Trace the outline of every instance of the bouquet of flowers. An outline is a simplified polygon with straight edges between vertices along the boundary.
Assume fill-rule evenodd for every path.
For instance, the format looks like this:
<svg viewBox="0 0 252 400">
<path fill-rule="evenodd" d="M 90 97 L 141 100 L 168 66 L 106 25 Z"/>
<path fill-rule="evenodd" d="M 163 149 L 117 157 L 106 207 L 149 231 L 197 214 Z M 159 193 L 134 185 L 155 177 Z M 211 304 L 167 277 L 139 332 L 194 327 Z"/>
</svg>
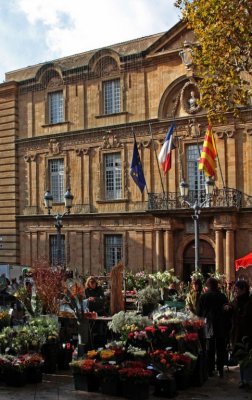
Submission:
<svg viewBox="0 0 252 400">
<path fill-rule="evenodd" d="M 95 373 L 104 381 L 109 381 L 111 380 L 118 375 L 119 366 L 117 364 L 103 363 L 96 363 L 95 369 Z"/>
<path fill-rule="evenodd" d="M 120 311 L 120 312 L 114 315 L 111 322 L 108 323 L 108 327 L 115 333 L 117 333 L 121 335 L 121 340 L 125 342 L 127 341 L 128 337 L 128 333 L 132 332 L 139 329 L 143 329 L 150 324 L 151 320 L 147 317 L 144 317 L 140 315 L 135 311 L 128 312 Z"/>
<path fill-rule="evenodd" d="M 147 368 L 137 367 L 126 367 L 118 370 L 119 374 L 121 380 L 129 382 L 129 384 L 136 383 L 149 383 L 150 380 L 152 376 L 152 371 L 145 369 Z"/>
<path fill-rule="evenodd" d="M 89 359 L 80 359 L 82 360 L 77 360 L 72 362 L 69 364 L 73 372 L 73 374 L 80 374 L 82 375 L 91 374 L 95 372 L 96 362 L 95 360 Z"/>
<path fill-rule="evenodd" d="M 178 347 L 181 353 L 188 351 L 196 355 L 199 353 L 200 347 L 201 346 L 200 344 L 199 337 L 198 333 L 194 332 L 190 333 L 187 333 L 179 335 L 176 336 L 176 340 L 178 341 Z"/>
<path fill-rule="evenodd" d="M 154 368 L 155 369 L 159 372 L 167 375 L 171 375 L 176 371 L 178 359 L 177 355 L 171 351 L 167 350 L 162 350 L 158 349 L 149 353 L 149 356 L 152 364 Z"/>
</svg>

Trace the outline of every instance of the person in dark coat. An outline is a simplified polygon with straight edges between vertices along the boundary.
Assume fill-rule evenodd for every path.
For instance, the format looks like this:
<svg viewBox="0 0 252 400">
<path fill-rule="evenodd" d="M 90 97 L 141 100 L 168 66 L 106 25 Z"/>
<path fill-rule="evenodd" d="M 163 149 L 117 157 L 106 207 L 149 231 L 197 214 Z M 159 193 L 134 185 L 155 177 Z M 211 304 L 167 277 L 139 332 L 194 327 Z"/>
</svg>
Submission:
<svg viewBox="0 0 252 400">
<path fill-rule="evenodd" d="M 89 302 L 88 301 L 89 306 L 88 304 L 89 311 L 93 311 L 97 312 L 98 315 L 103 315 L 104 313 L 104 300 L 105 302 L 104 296 L 104 292 L 101 286 L 98 285 L 97 280 L 95 277 L 91 276 L 87 279 L 85 286 L 85 295 Z"/>
<path fill-rule="evenodd" d="M 235 299 L 231 305 L 232 317 L 231 344 L 232 342 L 233 353 L 235 354 L 237 344 L 242 342 L 242 337 L 247 337 L 249 342 L 250 348 L 252 348 L 252 297 L 250 294 L 250 290 L 249 283 L 244 280 L 238 280 L 235 284 L 234 291 Z M 241 364 L 240 367 L 240 374 L 241 378 L 240 387 L 244 387 L 248 384 L 247 380 L 252 381 L 252 376 L 248 377 L 249 376 L 245 377 L 244 368 Z"/>
<path fill-rule="evenodd" d="M 215 364 L 217 365 L 217 369 L 220 377 L 223 377 L 223 370 L 226 357 L 226 337 L 228 333 L 226 330 L 227 325 L 226 322 L 226 313 L 224 306 L 228 304 L 228 298 L 219 290 L 217 278 L 209 278 L 207 281 L 207 292 L 202 294 L 199 299 L 197 310 L 197 315 L 204 318 L 206 322 L 206 346 L 208 369 L 209 376 L 212 376 L 215 369 Z"/>
</svg>

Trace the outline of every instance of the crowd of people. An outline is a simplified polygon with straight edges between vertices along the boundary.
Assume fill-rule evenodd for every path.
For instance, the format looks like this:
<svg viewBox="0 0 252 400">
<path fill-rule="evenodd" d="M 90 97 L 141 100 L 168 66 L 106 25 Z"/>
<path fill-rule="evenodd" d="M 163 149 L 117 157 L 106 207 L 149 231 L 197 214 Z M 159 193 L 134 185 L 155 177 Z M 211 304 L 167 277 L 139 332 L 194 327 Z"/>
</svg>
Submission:
<svg viewBox="0 0 252 400">
<path fill-rule="evenodd" d="M 205 339 L 204 343 L 207 360 L 208 374 L 211 378 L 217 369 L 219 377 L 223 377 L 224 366 L 228 364 L 228 357 L 233 354 L 233 360 L 240 345 L 245 337 L 248 344 L 248 348 L 252 349 L 252 297 L 250 291 L 250 284 L 245 280 L 238 280 L 234 285 L 231 301 L 219 286 L 219 282 L 215 277 L 210 277 L 206 282 L 204 287 L 200 279 L 193 279 L 190 285 L 190 289 L 185 298 L 185 307 L 194 314 L 205 319 Z M 252 372 L 241 363 L 240 370 L 241 381 L 239 385 L 242 388 L 248 386 L 252 381 Z"/>
</svg>

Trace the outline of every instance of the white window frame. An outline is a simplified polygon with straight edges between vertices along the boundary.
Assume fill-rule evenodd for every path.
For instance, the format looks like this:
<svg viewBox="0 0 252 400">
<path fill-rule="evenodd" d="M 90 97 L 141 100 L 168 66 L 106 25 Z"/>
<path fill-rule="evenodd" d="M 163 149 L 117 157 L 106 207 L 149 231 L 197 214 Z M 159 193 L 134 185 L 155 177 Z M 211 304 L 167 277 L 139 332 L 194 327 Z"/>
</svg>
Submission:
<svg viewBox="0 0 252 400">
<path fill-rule="evenodd" d="M 107 115 L 121 112 L 121 94 L 120 79 L 115 79 L 113 80 L 104 81 L 103 84 L 103 111 L 105 115 Z"/>
<path fill-rule="evenodd" d="M 203 171 L 199 170 L 198 166 L 198 162 L 200 157 L 200 153 L 202 148 L 202 145 L 195 144 L 191 144 L 187 146 L 187 181 L 189 185 L 189 190 L 193 191 L 194 199 L 192 200 L 196 201 L 196 200 L 200 202 L 202 201 L 202 194 L 204 197 L 205 191 L 205 180 Z"/>
<path fill-rule="evenodd" d="M 104 253 L 105 267 L 104 265 L 106 272 L 110 272 L 114 265 L 117 265 L 119 261 L 122 261 L 123 255 L 123 235 L 119 234 L 113 235 L 107 234 L 109 235 L 104 235 L 104 245 L 105 255 Z"/>
<path fill-rule="evenodd" d="M 105 180 L 104 184 L 105 190 L 105 200 L 117 200 L 122 199 L 122 166 L 121 153 L 116 152 L 114 153 L 110 153 L 104 154 L 104 176 Z"/>
<path fill-rule="evenodd" d="M 50 190 L 53 197 L 53 202 L 56 203 L 60 203 L 64 202 L 64 160 L 65 159 L 62 158 L 58 159 L 52 159 L 48 160 L 49 177 L 50 183 Z"/>
<path fill-rule="evenodd" d="M 60 254 L 60 260 L 58 260 L 58 239 L 57 234 L 53 235 L 50 235 L 49 238 L 49 254 L 50 264 L 54 266 L 61 265 L 65 265 L 65 235 L 62 235 L 61 233 L 60 244 L 60 249 L 61 247 Z"/>
<path fill-rule="evenodd" d="M 49 124 L 55 124 L 64 122 L 64 95 L 62 90 L 54 92 L 52 92 L 48 93 L 48 106 Z"/>
</svg>

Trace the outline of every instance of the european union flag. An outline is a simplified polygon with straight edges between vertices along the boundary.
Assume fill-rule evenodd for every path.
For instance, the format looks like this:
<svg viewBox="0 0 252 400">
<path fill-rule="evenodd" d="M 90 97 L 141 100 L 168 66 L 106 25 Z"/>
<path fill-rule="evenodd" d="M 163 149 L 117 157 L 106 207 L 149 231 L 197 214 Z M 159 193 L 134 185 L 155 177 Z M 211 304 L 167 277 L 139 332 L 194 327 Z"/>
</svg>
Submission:
<svg viewBox="0 0 252 400">
<path fill-rule="evenodd" d="M 136 140 L 134 137 L 134 143 L 132 159 L 130 169 L 130 174 L 133 179 L 139 188 L 141 192 L 143 192 L 146 185 L 146 183 L 144 175 L 140 158 L 137 146 Z"/>
</svg>

